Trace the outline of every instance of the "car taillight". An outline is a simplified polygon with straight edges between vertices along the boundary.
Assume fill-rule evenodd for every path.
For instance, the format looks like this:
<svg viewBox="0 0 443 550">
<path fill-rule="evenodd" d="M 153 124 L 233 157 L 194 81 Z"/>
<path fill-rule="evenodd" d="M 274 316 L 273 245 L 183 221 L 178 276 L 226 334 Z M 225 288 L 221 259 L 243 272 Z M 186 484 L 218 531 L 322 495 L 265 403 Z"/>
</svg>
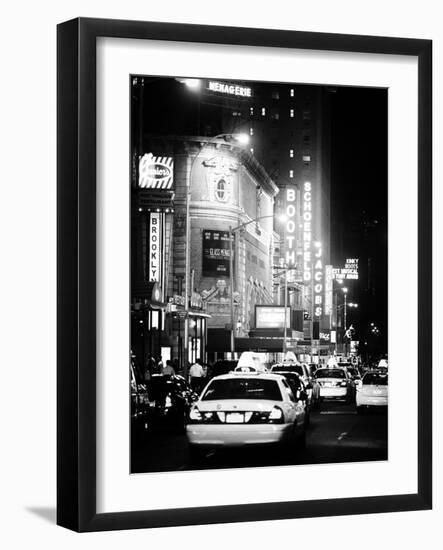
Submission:
<svg viewBox="0 0 443 550">
<path fill-rule="evenodd" d="M 347 382 L 346 381 L 342 381 L 340 384 L 341 387 L 345 387 L 347 386 Z"/>
<path fill-rule="evenodd" d="M 165 408 L 169 408 L 172 407 L 172 401 L 170 396 L 168 396 L 170 395 L 166 396 L 165 401 Z"/>
<path fill-rule="evenodd" d="M 192 421 L 197 422 L 202 420 L 202 416 L 201 413 L 197 407 L 193 407 L 190 411 L 189 416 L 190 421 Z"/>
<path fill-rule="evenodd" d="M 216 413 L 209 411 L 201 411 L 196 407 L 192 407 L 189 414 L 189 423 L 199 423 L 212 422 L 217 421 Z"/>
<path fill-rule="evenodd" d="M 283 412 L 281 408 L 277 406 L 274 406 L 272 410 L 270 412 L 268 418 L 270 422 L 277 423 L 283 423 L 284 419 L 284 417 Z"/>
</svg>

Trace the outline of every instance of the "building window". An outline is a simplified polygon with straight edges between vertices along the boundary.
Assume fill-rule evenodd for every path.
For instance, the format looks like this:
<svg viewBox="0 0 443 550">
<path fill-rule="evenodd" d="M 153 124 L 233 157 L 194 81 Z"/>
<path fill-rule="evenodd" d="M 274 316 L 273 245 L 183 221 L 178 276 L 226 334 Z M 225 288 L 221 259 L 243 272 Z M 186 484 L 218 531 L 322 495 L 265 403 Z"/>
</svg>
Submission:
<svg viewBox="0 0 443 550">
<path fill-rule="evenodd" d="M 304 110 L 303 113 L 303 120 L 307 121 L 310 120 L 311 120 L 311 111 L 309 110 Z"/>
<path fill-rule="evenodd" d="M 263 269 L 265 268 L 265 264 L 263 260 L 261 259 L 259 259 L 259 267 Z"/>
<path fill-rule="evenodd" d="M 294 89 L 290 89 L 290 97 L 294 97 L 295 95 L 295 91 Z"/>
<path fill-rule="evenodd" d="M 294 172 L 291 168 L 291 170 L 289 170 L 289 178 L 293 178 L 294 176 Z"/>
<path fill-rule="evenodd" d="M 295 113 L 294 110 L 295 109 L 290 109 L 290 117 L 293 118 Z"/>
<path fill-rule="evenodd" d="M 291 158 L 295 157 L 294 156 L 294 149 L 290 149 L 289 152 L 290 159 Z"/>
<path fill-rule="evenodd" d="M 305 134 L 303 137 L 303 141 L 305 145 L 308 145 L 310 142 L 310 136 L 309 134 Z"/>
<path fill-rule="evenodd" d="M 273 92 L 272 90 L 272 99 L 274 99 L 278 100 L 280 97 L 279 91 L 278 90 L 274 90 Z"/>
<path fill-rule="evenodd" d="M 254 128 L 251 127 L 250 130 L 250 135 L 253 136 L 254 134 Z"/>
<path fill-rule="evenodd" d="M 311 156 L 309 155 L 303 155 L 302 159 L 305 165 L 308 166 L 309 166 L 309 165 L 311 161 Z"/>
<path fill-rule="evenodd" d="M 217 200 L 222 201 L 226 201 L 226 182 L 224 179 L 220 179 L 217 183 L 215 194 Z"/>
<path fill-rule="evenodd" d="M 264 107 L 262 107 L 261 111 L 261 115 L 264 116 L 266 115 L 266 108 Z"/>
<path fill-rule="evenodd" d="M 279 120 L 279 113 L 278 109 L 274 108 L 272 109 L 271 110 L 271 118 L 274 120 Z"/>
<path fill-rule="evenodd" d="M 254 108 L 252 107 L 250 107 L 250 116 L 253 116 L 254 114 Z"/>
</svg>

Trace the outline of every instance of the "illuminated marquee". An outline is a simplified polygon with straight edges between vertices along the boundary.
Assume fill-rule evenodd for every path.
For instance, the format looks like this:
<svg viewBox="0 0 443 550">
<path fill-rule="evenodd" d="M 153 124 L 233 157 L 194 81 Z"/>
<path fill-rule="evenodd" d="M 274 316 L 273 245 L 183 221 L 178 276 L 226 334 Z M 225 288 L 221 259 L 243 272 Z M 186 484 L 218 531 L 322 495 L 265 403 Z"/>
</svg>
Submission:
<svg viewBox="0 0 443 550">
<path fill-rule="evenodd" d="M 358 280 L 359 259 L 355 258 L 346 258 L 345 268 L 333 268 L 333 278 L 337 280 Z"/>
<path fill-rule="evenodd" d="M 245 97 L 252 97 L 252 89 L 248 87 L 243 86 L 234 84 L 227 84 L 222 82 L 214 81 L 208 81 L 208 90 L 225 94 L 238 96 Z"/>
<path fill-rule="evenodd" d="M 318 247 L 316 246 L 314 257 L 314 266 L 313 270 L 314 282 L 314 317 L 321 317 L 323 314 L 323 298 L 324 280 L 323 282 L 324 275 L 322 255 L 322 248 L 320 242 Z"/>
<path fill-rule="evenodd" d="M 326 265 L 325 268 L 325 315 L 332 315 L 333 305 L 333 269 L 332 265 Z"/>
<path fill-rule="evenodd" d="M 162 276 L 162 214 L 158 213 L 151 213 L 149 216 L 149 238 L 148 261 L 148 280 L 150 281 L 161 282 Z"/>
<path fill-rule="evenodd" d="M 286 188 L 286 220 L 287 218 L 285 235 L 286 245 L 286 256 L 285 258 L 287 267 L 294 267 L 296 264 L 296 191 L 294 187 Z"/>
<path fill-rule="evenodd" d="M 172 189 L 173 184 L 174 162 L 172 157 L 155 156 L 151 153 L 147 153 L 140 158 L 139 163 L 139 179 L 138 184 L 140 188 L 151 189 Z"/>
<path fill-rule="evenodd" d="M 303 280 L 307 282 L 311 281 L 312 253 L 311 249 L 312 239 L 312 187 L 310 182 L 305 182 L 303 188 Z"/>
</svg>

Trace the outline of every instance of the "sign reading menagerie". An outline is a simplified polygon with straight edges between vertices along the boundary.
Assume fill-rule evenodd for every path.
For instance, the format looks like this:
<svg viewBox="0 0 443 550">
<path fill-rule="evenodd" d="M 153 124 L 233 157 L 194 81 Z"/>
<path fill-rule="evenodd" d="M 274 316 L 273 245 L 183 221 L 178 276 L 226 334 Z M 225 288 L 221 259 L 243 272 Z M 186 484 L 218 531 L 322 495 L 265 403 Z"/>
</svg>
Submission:
<svg viewBox="0 0 443 550">
<path fill-rule="evenodd" d="M 234 84 L 227 84 L 222 82 L 216 81 L 208 81 L 208 90 L 225 94 L 246 97 L 252 97 L 252 88 Z"/>
</svg>

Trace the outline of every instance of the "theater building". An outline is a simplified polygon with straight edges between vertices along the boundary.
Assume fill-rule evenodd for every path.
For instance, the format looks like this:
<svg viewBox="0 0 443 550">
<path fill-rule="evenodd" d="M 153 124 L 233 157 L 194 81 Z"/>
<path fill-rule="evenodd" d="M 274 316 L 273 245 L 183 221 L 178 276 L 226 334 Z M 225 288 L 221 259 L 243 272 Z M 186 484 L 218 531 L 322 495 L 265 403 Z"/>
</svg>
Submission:
<svg viewBox="0 0 443 550">
<path fill-rule="evenodd" d="M 235 338 L 247 338 L 255 325 L 255 304 L 273 304 L 274 203 L 278 188 L 252 154 L 238 145 L 224 140 L 192 137 L 150 137 L 145 140 L 145 154 L 140 156 L 137 183 L 134 187 L 132 244 L 133 264 L 133 336 L 139 335 L 138 354 L 176 358 L 184 364 L 186 312 L 189 316 L 188 360 L 224 357 L 230 350 L 230 328 L 234 326 Z M 144 326 L 151 328 L 147 342 L 141 336 Z M 185 287 L 188 281 L 189 307 L 185 302 Z M 154 281 L 158 300 L 151 299 Z M 186 216 L 189 212 L 189 232 L 187 236 Z M 232 235 L 232 261 L 230 256 L 231 248 L 230 235 Z M 186 255 L 187 246 L 189 251 L 188 265 Z"/>
</svg>

